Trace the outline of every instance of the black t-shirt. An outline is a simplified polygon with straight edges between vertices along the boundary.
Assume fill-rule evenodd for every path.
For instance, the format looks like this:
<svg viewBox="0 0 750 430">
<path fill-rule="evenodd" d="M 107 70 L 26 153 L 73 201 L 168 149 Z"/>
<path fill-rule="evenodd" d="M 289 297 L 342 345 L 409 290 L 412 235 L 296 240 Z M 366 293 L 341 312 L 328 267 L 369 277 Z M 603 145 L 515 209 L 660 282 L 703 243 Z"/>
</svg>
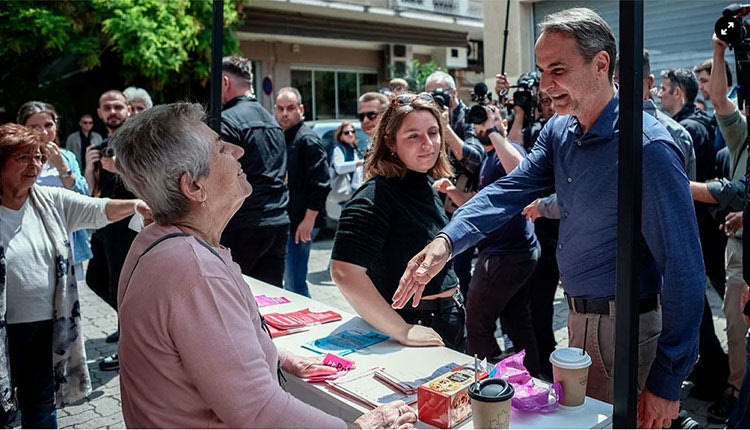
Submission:
<svg viewBox="0 0 750 430">
<path fill-rule="evenodd" d="M 404 178 L 374 178 L 365 183 L 347 203 L 340 217 L 331 258 L 367 268 L 367 274 L 380 293 L 389 303 L 398 286 L 399 281 L 410 259 L 424 248 L 449 221 L 437 193 L 431 188 L 432 181 L 427 174 L 408 171 Z M 423 294 L 427 296 L 451 289 L 459 283 L 450 263 L 428 283 Z"/>
</svg>

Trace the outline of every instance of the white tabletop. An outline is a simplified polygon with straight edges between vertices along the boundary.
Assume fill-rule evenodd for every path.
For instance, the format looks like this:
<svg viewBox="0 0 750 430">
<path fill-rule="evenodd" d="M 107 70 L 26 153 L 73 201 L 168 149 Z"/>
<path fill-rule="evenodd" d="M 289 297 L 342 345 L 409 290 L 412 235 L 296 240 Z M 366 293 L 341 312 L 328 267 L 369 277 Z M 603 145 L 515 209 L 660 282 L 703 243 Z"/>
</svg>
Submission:
<svg viewBox="0 0 750 430">
<path fill-rule="evenodd" d="M 345 330 L 352 329 L 375 330 L 359 317 L 303 296 L 281 289 L 251 278 L 245 277 L 254 295 L 264 294 L 268 296 L 284 296 L 291 301 L 288 303 L 260 308 L 262 315 L 274 312 L 291 312 L 307 308 L 313 311 L 334 310 L 342 315 L 343 320 L 312 327 L 307 331 L 273 339 L 278 347 L 299 355 L 310 356 L 314 353 L 301 347 L 304 343 Z M 461 364 L 473 361 L 473 357 L 442 347 L 405 347 L 390 339 L 346 356 L 357 363 L 357 368 L 351 372 L 364 372 L 375 367 L 394 367 L 429 374 L 435 369 L 452 362 Z M 549 413 L 525 413 L 512 409 L 510 428 L 602 428 L 611 426 L 612 405 L 587 397 L 583 406 L 575 410 L 564 410 L 559 408 Z M 338 395 L 321 384 L 311 384 L 287 374 L 286 389 L 292 394 L 309 404 L 347 421 L 352 421 L 369 410 L 367 407 Z M 472 428 L 472 422 L 470 418 L 457 427 L 467 429 Z M 429 425 L 419 422 L 417 428 L 433 428 Z"/>
</svg>

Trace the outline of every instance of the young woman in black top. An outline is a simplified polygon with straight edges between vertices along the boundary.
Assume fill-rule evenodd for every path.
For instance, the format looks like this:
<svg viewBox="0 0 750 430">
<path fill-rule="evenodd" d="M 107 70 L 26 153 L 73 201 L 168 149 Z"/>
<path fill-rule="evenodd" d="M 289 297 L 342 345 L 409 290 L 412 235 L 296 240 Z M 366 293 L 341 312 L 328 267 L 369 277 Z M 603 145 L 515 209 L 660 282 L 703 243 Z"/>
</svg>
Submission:
<svg viewBox="0 0 750 430">
<path fill-rule="evenodd" d="M 465 338 L 463 298 L 457 288 L 458 282 L 451 265 L 447 266 L 424 287 L 424 296 L 415 306 L 393 309 L 390 303 L 410 258 L 432 240 L 448 220 L 442 203 L 431 186 L 434 179 L 453 176 L 443 138 L 444 125 L 437 106 L 427 93 L 418 95 L 404 95 L 396 97 L 382 117 L 373 136 L 373 145 L 364 167 L 366 181 L 347 204 L 341 215 L 332 253 L 331 275 L 344 296 L 361 317 L 377 329 L 405 345 L 418 346 L 444 345 L 460 351 L 464 350 Z"/>
</svg>

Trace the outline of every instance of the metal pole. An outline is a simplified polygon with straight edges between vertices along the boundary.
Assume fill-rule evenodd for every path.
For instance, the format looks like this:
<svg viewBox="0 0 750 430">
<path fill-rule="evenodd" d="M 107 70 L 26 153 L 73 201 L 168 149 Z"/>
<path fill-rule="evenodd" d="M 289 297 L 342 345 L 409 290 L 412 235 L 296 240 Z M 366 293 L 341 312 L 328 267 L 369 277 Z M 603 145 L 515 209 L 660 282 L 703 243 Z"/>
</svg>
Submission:
<svg viewBox="0 0 750 430">
<path fill-rule="evenodd" d="M 509 32 L 508 30 L 509 24 L 510 0 L 508 0 L 506 8 L 505 25 L 504 29 L 503 50 L 502 59 L 501 74 L 505 75 L 505 67 L 507 47 L 507 43 Z"/>
<path fill-rule="evenodd" d="M 210 94 L 210 127 L 218 133 L 220 132 L 221 110 L 222 110 L 221 99 L 221 82 L 222 74 L 221 67 L 223 52 L 223 12 L 224 0 L 213 0 L 213 7 L 212 38 L 211 65 Z"/>
<path fill-rule="evenodd" d="M 617 258 L 616 265 L 616 317 L 614 379 L 614 405 L 613 428 L 636 428 L 637 410 L 637 382 L 639 307 L 639 268 L 638 247 L 641 234 L 642 180 L 642 130 L 643 124 L 642 101 L 643 72 L 642 68 L 643 48 L 643 0 L 620 0 L 620 9 L 619 130 L 618 198 Z"/>
</svg>

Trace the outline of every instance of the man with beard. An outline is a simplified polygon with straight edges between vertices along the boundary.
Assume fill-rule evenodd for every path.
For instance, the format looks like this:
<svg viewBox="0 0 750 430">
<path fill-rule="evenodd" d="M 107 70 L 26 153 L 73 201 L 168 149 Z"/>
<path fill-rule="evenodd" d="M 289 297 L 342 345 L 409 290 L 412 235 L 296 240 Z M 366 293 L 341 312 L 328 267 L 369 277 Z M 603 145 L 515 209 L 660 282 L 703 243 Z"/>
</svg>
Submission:
<svg viewBox="0 0 750 430">
<path fill-rule="evenodd" d="M 108 136 L 97 146 L 91 145 L 87 148 L 85 175 L 93 195 L 101 197 L 117 199 L 121 198 L 132 199 L 136 198 L 124 185 L 114 167 L 114 153 L 108 143 L 111 137 L 130 115 L 127 100 L 120 91 L 110 90 L 100 96 L 97 114 L 104 123 L 108 131 Z M 137 234 L 128 227 L 130 216 L 120 221 L 108 225 L 96 231 L 91 238 L 91 245 L 93 257 L 90 261 L 86 275 L 86 281 L 90 288 L 117 311 L 117 287 L 121 270 L 130 246 Z M 100 361 L 99 365 L 102 370 L 119 370 L 119 362 L 117 353 Z M 115 332 L 106 338 L 107 343 L 118 342 L 120 332 Z"/>
</svg>

